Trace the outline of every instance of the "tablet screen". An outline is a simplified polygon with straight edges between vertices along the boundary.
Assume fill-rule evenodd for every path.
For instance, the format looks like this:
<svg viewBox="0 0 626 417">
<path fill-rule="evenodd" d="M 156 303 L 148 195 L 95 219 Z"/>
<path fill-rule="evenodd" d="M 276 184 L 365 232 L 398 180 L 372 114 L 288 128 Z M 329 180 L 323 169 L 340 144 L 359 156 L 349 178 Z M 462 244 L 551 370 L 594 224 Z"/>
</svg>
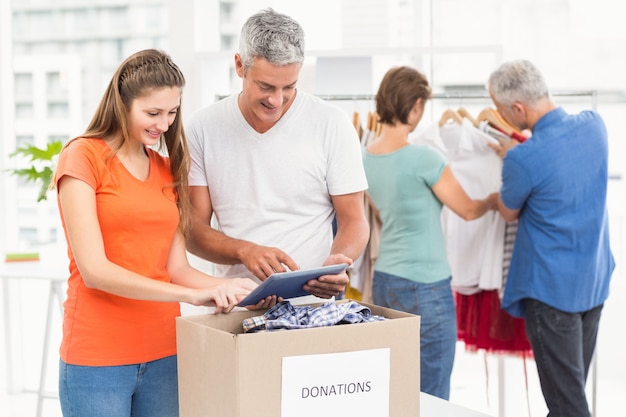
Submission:
<svg viewBox="0 0 626 417">
<path fill-rule="evenodd" d="M 276 295 L 285 299 L 303 296 L 311 294 L 302 288 L 310 280 L 325 275 L 333 275 L 343 272 L 348 266 L 347 262 L 342 264 L 330 265 L 312 269 L 286 272 L 272 274 L 237 305 L 242 306 L 254 305 L 267 296 Z"/>
</svg>

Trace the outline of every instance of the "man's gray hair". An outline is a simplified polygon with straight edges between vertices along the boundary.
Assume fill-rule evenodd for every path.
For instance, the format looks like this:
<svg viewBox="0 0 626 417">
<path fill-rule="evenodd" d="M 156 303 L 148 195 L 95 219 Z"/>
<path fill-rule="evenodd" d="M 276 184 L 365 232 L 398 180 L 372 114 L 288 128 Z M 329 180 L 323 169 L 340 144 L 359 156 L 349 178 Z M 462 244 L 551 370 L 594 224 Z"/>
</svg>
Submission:
<svg viewBox="0 0 626 417">
<path fill-rule="evenodd" d="M 273 65 L 281 66 L 296 63 L 302 63 L 304 59 L 304 32 L 300 25 L 291 17 L 276 12 L 272 9 L 268 8 L 257 13 L 248 18 L 241 31 L 239 47 L 239 51 L 244 69 L 250 68 L 255 58 L 263 58 Z"/>
<path fill-rule="evenodd" d="M 541 73 L 530 61 L 524 60 L 515 60 L 503 64 L 490 75 L 488 82 L 488 89 L 495 99 L 505 105 L 512 105 L 515 101 L 533 104 L 542 99 L 550 97 L 549 89 Z"/>
</svg>

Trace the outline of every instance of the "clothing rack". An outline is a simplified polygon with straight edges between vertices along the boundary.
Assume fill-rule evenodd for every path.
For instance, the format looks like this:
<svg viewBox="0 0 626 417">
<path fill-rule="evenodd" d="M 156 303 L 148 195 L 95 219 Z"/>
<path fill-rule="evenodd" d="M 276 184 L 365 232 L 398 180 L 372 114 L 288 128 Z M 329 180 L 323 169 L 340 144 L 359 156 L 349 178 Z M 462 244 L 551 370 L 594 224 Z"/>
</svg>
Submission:
<svg viewBox="0 0 626 417">
<path fill-rule="evenodd" d="M 479 91 L 460 91 L 437 93 L 432 94 L 431 99 L 436 100 L 446 99 L 477 100 L 492 100 L 486 90 Z M 552 97 L 587 97 L 591 98 L 593 110 L 597 110 L 597 100 L 598 92 L 595 90 L 556 90 L 551 93 Z M 374 94 L 338 94 L 336 95 L 317 95 L 320 99 L 331 101 L 372 101 L 376 98 Z"/>
<path fill-rule="evenodd" d="M 492 103 L 491 98 L 487 90 L 478 90 L 474 91 L 454 91 L 433 93 L 431 96 L 431 109 L 434 105 L 434 101 L 441 100 L 464 100 L 481 102 L 486 101 Z M 598 92 L 595 90 L 556 90 L 551 92 L 552 98 L 589 98 L 591 101 L 591 109 L 597 112 L 598 100 Z M 504 387 L 505 367 L 504 358 L 501 354 L 498 359 L 498 417 L 506 417 L 505 406 L 505 394 Z M 341 101 L 366 102 L 375 100 L 375 95 L 371 94 L 340 94 L 334 95 L 316 95 L 321 99 L 329 101 Z M 593 416 L 597 416 L 597 345 L 592 362 L 591 369 L 592 398 L 591 411 Z M 621 177 L 609 175 L 610 180 L 621 179 Z"/>
</svg>

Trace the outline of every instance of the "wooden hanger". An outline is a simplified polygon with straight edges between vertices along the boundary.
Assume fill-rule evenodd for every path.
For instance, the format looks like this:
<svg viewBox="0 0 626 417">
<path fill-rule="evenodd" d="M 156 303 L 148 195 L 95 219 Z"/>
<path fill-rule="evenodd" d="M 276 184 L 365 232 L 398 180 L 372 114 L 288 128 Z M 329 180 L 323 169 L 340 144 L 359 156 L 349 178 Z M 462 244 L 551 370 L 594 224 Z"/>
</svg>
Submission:
<svg viewBox="0 0 626 417">
<path fill-rule="evenodd" d="M 368 112 L 368 116 L 367 129 L 372 132 L 376 132 L 375 133 L 377 137 L 379 135 L 382 128 L 382 124 L 379 121 L 379 117 L 377 113 L 375 112 Z"/>
<path fill-rule="evenodd" d="M 367 115 L 367 119 L 364 131 L 362 135 L 361 141 L 362 145 L 367 146 L 370 144 L 379 136 L 382 129 L 382 123 L 379 122 L 379 117 L 377 113 L 368 111 Z"/>
<path fill-rule="evenodd" d="M 446 109 L 448 110 L 445 110 L 441 117 L 439 121 L 439 125 L 440 127 L 451 121 L 455 122 L 459 124 L 462 124 L 462 117 L 455 110 L 451 109 Z"/>
<path fill-rule="evenodd" d="M 456 112 L 461 116 L 467 119 L 476 127 L 478 127 L 479 123 L 468 111 L 468 110 L 463 107 L 459 107 Z"/>
<path fill-rule="evenodd" d="M 379 120 L 378 115 L 376 115 L 376 123 L 375 127 L 376 137 L 380 136 L 380 135 L 382 131 L 383 125 Z"/>
<path fill-rule="evenodd" d="M 520 131 L 516 128 L 504 120 L 500 114 L 494 109 L 489 107 L 482 110 L 479 114 L 477 118 L 478 122 L 486 121 L 494 127 L 509 136 L 521 142 L 527 139 L 525 135 Z"/>
<path fill-rule="evenodd" d="M 359 139 L 361 138 L 363 133 L 363 129 L 361 124 L 359 112 L 355 111 L 353 115 L 353 125 L 355 128 L 357 132 Z"/>
</svg>

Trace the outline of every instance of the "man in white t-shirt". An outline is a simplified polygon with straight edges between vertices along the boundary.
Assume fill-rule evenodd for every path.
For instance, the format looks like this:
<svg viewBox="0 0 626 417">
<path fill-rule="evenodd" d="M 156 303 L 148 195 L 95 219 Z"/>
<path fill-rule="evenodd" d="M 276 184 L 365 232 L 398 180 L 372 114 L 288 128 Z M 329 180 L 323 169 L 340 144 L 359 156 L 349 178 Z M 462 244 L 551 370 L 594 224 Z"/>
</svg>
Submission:
<svg viewBox="0 0 626 417">
<path fill-rule="evenodd" d="M 253 277 L 263 280 L 273 273 L 354 261 L 367 245 L 369 231 L 364 212 L 364 191 L 367 187 L 357 134 L 347 114 L 340 109 L 316 97 L 297 90 L 296 86 L 304 57 L 304 34 L 299 24 L 289 17 L 268 9 L 249 17 L 242 30 L 239 53 L 235 54 L 235 68 L 242 81 L 242 92 L 201 110 L 192 116 L 186 127 L 192 162 L 189 184 L 192 207 L 192 225 L 188 248 L 191 253 L 216 264 L 216 276 Z M 305 289 L 318 297 L 331 298 L 343 290 L 349 279 L 346 272 L 309 281 Z M 214 213 L 219 229 L 210 226 Z M 336 215 L 337 229 L 333 236 L 332 223 Z M 265 300 L 265 307 L 275 302 L 275 298 Z"/>
</svg>

